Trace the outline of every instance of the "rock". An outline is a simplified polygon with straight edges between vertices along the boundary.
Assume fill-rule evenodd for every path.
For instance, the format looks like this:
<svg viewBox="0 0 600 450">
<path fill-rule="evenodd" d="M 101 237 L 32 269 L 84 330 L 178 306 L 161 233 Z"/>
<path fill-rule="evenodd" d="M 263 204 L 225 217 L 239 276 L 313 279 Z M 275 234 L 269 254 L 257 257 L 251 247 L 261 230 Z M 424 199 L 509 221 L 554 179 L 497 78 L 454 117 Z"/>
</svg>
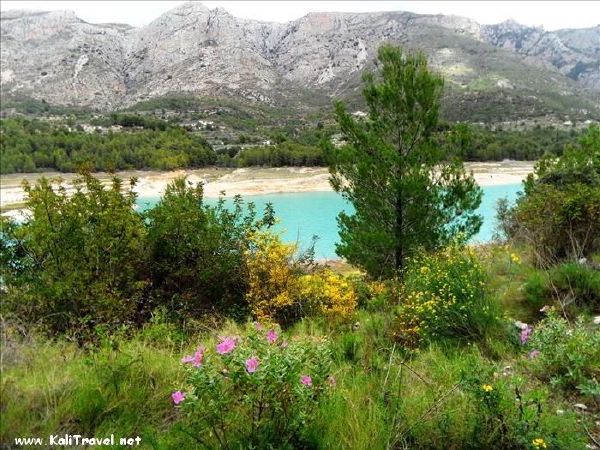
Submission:
<svg viewBox="0 0 600 450">
<path fill-rule="evenodd" d="M 573 405 L 574 407 L 575 408 L 580 410 L 585 411 L 588 409 L 586 405 L 581 403 L 577 403 Z"/>
<path fill-rule="evenodd" d="M 528 324 L 518 321 L 514 321 L 514 326 L 521 330 L 526 330 L 529 326 Z"/>
<path fill-rule="evenodd" d="M 434 69 L 439 71 L 451 82 L 465 87 L 490 79 L 494 88 L 510 89 L 511 96 L 526 92 L 529 100 L 540 87 L 578 97 L 580 88 L 593 90 L 594 97 L 600 93 L 600 27 L 550 32 L 509 22 L 496 25 L 481 25 L 467 18 L 439 15 L 419 15 L 407 12 L 347 13 L 312 13 L 288 23 L 263 22 L 236 18 L 222 8 L 210 9 L 199 3 L 180 4 L 145 26 L 137 28 L 121 24 L 89 24 L 70 12 L 3 11 L 1 19 L 1 85 L 3 94 L 44 100 L 52 104 L 81 106 L 109 110 L 175 92 L 215 96 L 231 96 L 265 104 L 288 104 L 303 95 L 320 105 L 329 103 L 330 96 L 352 91 L 360 85 L 362 70 L 372 67 L 378 46 L 387 40 L 408 48 L 425 50 Z M 462 95 L 478 103 L 479 97 L 467 89 Z M 531 107 L 542 101 L 535 98 Z"/>
</svg>

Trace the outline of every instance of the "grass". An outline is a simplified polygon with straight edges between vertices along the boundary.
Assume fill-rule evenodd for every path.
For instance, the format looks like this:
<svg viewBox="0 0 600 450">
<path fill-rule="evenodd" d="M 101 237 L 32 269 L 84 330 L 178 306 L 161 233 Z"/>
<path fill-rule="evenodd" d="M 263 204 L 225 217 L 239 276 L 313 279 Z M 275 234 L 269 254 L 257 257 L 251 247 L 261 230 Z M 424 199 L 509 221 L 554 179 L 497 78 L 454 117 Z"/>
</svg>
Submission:
<svg viewBox="0 0 600 450">
<path fill-rule="evenodd" d="M 393 306 L 383 304 L 358 311 L 352 323 L 334 324 L 321 318 L 303 319 L 287 332 L 292 336 L 330 336 L 336 388 L 331 396 L 320 404 L 315 422 L 307 431 L 307 448 L 334 449 L 421 449 L 530 448 L 532 435 L 523 432 L 528 440 L 521 444 L 497 430 L 504 419 L 512 430 L 524 426 L 515 399 L 515 389 L 531 402 L 540 401 L 542 406 L 538 429 L 551 448 L 583 449 L 593 433 L 594 410 L 582 415 L 573 405 L 577 400 L 533 377 L 515 331 L 510 325 L 480 342 L 465 344 L 447 340 L 409 351 L 390 340 L 389 329 L 393 316 Z M 97 348 L 82 348 L 63 339 L 51 340 L 5 322 L 2 349 L 1 411 L 0 440 L 8 449 L 16 436 L 45 436 L 65 433 L 91 436 L 142 437 L 141 448 L 165 449 L 195 448 L 170 400 L 170 393 L 183 384 L 185 375 L 179 360 L 202 342 L 210 346 L 215 344 L 217 335 L 237 335 L 243 328 L 233 322 L 192 324 L 184 330 L 158 318 L 134 334 L 102 337 Z M 491 278 L 490 288 L 496 301 L 502 305 L 505 315 L 523 320 L 536 315 L 520 287 L 535 273 L 522 250 L 490 248 L 481 249 Z M 490 384 L 503 400 L 497 410 L 487 410 L 477 393 L 482 383 Z M 518 264 L 510 261 L 510 252 L 518 252 L 523 261 Z"/>
</svg>

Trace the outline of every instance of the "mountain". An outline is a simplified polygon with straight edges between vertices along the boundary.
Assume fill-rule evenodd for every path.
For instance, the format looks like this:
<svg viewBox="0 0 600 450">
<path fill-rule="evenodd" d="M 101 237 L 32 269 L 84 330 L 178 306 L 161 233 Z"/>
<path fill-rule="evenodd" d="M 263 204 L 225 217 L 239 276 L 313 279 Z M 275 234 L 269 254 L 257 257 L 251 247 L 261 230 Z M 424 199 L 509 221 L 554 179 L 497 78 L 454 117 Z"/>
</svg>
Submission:
<svg viewBox="0 0 600 450">
<path fill-rule="evenodd" d="M 33 99 L 55 105 L 104 110 L 128 107 L 140 102 L 176 94 L 204 97 L 224 97 L 276 107 L 319 108 L 330 105 L 333 97 L 342 97 L 357 107 L 361 106 L 360 84 L 362 70 L 372 67 L 378 45 L 386 41 L 425 51 L 433 67 L 446 77 L 444 105 L 447 116 L 460 120 L 498 120 L 559 114 L 574 117 L 598 117 L 600 100 L 600 27 L 550 32 L 509 22 L 495 25 L 482 25 L 460 16 L 420 15 L 404 12 L 352 13 L 312 13 L 288 23 L 262 22 L 237 18 L 220 8 L 210 9 L 198 3 L 186 3 L 171 10 L 140 29 L 121 24 L 90 24 L 67 12 L 5 11 L 1 17 L 1 87 L 3 104 L 10 105 Z"/>
</svg>

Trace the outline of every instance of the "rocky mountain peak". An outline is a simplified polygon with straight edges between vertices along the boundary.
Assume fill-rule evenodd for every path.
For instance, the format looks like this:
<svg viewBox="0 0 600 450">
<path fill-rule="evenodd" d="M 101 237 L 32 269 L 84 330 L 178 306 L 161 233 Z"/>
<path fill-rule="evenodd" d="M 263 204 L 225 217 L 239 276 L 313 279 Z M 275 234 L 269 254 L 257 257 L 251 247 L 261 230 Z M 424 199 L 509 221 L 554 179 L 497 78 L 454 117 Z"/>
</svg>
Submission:
<svg viewBox="0 0 600 450">
<path fill-rule="evenodd" d="M 303 98 L 321 102 L 333 95 L 353 95 L 357 93 L 362 71 L 371 65 L 381 42 L 393 42 L 410 49 L 425 50 L 433 66 L 445 76 L 454 95 L 475 99 L 488 90 L 510 104 L 504 91 L 524 96 L 534 102 L 546 91 L 566 97 L 588 90 L 596 97 L 600 91 L 600 28 L 547 32 L 540 28 L 526 27 L 510 20 L 496 25 L 483 25 L 461 16 L 421 15 L 405 12 L 351 13 L 334 12 L 312 13 L 288 23 L 265 22 L 236 18 L 222 8 L 210 9 L 200 3 L 188 2 L 175 7 L 145 26 L 137 28 L 113 24 L 89 24 L 77 18 L 73 12 L 40 12 L 6 11 L 2 13 L 1 91 L 3 97 L 31 97 L 52 103 L 110 109 L 173 93 L 216 96 L 225 95 L 272 104 Z"/>
</svg>

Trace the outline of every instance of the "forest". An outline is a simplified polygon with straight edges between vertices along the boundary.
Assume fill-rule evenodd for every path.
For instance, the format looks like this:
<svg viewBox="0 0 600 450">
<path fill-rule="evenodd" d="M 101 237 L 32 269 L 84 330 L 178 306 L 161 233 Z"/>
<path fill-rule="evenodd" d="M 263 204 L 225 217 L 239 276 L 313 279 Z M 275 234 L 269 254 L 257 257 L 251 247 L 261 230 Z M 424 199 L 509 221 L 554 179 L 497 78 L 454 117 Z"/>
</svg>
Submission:
<svg viewBox="0 0 600 450">
<path fill-rule="evenodd" d="M 322 146 L 340 131 L 334 126 L 323 127 L 319 122 L 314 126 L 297 131 L 286 129 L 270 129 L 263 132 L 273 141 L 271 145 L 244 145 L 245 133 L 240 134 L 240 143 L 215 152 L 201 132 L 191 132 L 176 124 L 153 117 L 129 113 L 114 113 L 90 121 L 95 127 L 104 127 L 103 131 L 85 132 L 80 125 L 59 125 L 37 119 L 12 118 L 0 120 L 0 152 L 1 174 L 23 173 L 53 170 L 61 172 L 76 172 L 81 169 L 95 171 L 140 170 L 170 170 L 184 168 L 196 168 L 212 165 L 231 167 L 263 166 L 268 167 L 293 166 L 326 166 Z M 450 156 L 457 156 L 466 161 L 536 160 L 546 153 L 561 154 L 565 144 L 574 143 L 584 130 L 573 128 L 569 130 L 537 126 L 533 128 L 518 130 L 493 129 L 476 125 L 440 123 L 434 137 L 435 142 Z M 111 126 L 122 127 L 112 131 Z"/>
</svg>

